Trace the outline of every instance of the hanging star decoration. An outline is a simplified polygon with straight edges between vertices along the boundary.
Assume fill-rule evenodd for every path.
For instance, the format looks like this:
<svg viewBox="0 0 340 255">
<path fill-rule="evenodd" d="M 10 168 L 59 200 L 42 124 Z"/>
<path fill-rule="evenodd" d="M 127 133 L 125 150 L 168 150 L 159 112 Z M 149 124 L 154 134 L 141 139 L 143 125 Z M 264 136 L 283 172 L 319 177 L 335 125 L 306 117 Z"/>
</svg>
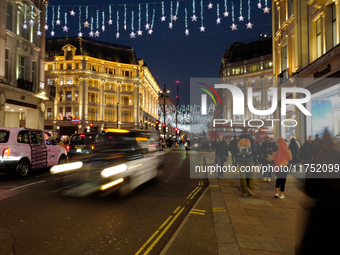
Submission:
<svg viewBox="0 0 340 255">
<path fill-rule="evenodd" d="M 72 10 L 71 9 L 70 14 L 71 16 L 75 16 L 75 12 Z"/>
<path fill-rule="evenodd" d="M 222 14 L 224 14 L 224 17 L 228 17 L 229 16 L 229 12 L 227 11 L 226 11 Z"/>
<path fill-rule="evenodd" d="M 162 22 L 166 20 L 166 17 L 163 15 L 161 18 L 161 20 Z"/>
<path fill-rule="evenodd" d="M 221 18 L 219 16 L 216 21 L 216 24 L 220 24 L 221 22 Z"/>
<path fill-rule="evenodd" d="M 262 4 L 259 2 L 257 5 L 260 10 L 262 8 Z"/>
<path fill-rule="evenodd" d="M 125 23 L 124 25 L 124 30 L 128 29 L 127 28 L 127 25 Z"/>
<path fill-rule="evenodd" d="M 68 32 L 68 28 L 69 29 L 66 25 L 63 27 L 63 32 Z"/>
<path fill-rule="evenodd" d="M 27 24 L 24 24 L 23 27 L 23 29 L 27 29 Z"/>
<path fill-rule="evenodd" d="M 250 22 L 249 22 L 246 24 L 247 28 L 248 29 L 252 29 L 253 24 Z"/>
<path fill-rule="evenodd" d="M 100 34 L 98 30 L 95 32 L 95 37 L 99 37 L 99 33 Z"/>
<path fill-rule="evenodd" d="M 151 29 L 150 28 L 150 24 L 148 23 L 146 23 L 145 28 L 147 30 Z"/>
<path fill-rule="evenodd" d="M 238 17 L 239 21 L 244 21 L 244 17 L 242 15 Z"/>
<path fill-rule="evenodd" d="M 41 36 L 42 34 L 43 33 L 39 30 L 36 32 L 38 36 Z"/>
<path fill-rule="evenodd" d="M 190 35 L 189 34 L 189 30 L 187 28 L 185 31 L 186 36 Z"/>
<path fill-rule="evenodd" d="M 137 35 L 140 36 L 142 35 L 143 31 L 141 31 L 140 28 L 137 32 Z"/>
<path fill-rule="evenodd" d="M 237 30 L 237 25 L 236 25 L 233 23 L 231 27 L 233 32 L 233 30 Z"/>
<path fill-rule="evenodd" d="M 61 22 L 58 18 L 56 21 L 56 25 L 60 25 Z"/>
<path fill-rule="evenodd" d="M 48 30 L 48 26 L 49 27 L 46 23 L 44 26 L 45 31 L 46 30 Z"/>
<path fill-rule="evenodd" d="M 34 22 L 32 18 L 29 22 L 30 23 L 28 24 L 33 26 L 35 22 Z"/>
<path fill-rule="evenodd" d="M 264 13 L 269 13 L 270 8 L 268 8 L 267 6 L 263 9 Z"/>
<path fill-rule="evenodd" d="M 102 26 L 102 30 L 104 33 L 105 29 L 105 26 L 103 24 Z"/>
<path fill-rule="evenodd" d="M 118 39 L 120 35 L 118 31 L 116 34 L 116 39 Z"/>
<path fill-rule="evenodd" d="M 129 34 L 130 36 L 130 38 L 135 38 L 135 33 L 133 31 Z"/>
<path fill-rule="evenodd" d="M 177 15 L 174 15 L 173 18 L 174 22 L 175 21 L 178 19 Z"/>
<path fill-rule="evenodd" d="M 208 9 L 212 9 L 213 8 L 213 4 L 211 3 L 208 4 Z"/>
<path fill-rule="evenodd" d="M 89 28 L 89 24 L 90 25 L 88 21 L 85 21 L 83 24 L 85 25 L 83 26 Z"/>
<path fill-rule="evenodd" d="M 56 35 L 55 34 L 54 30 L 53 32 L 52 30 L 50 34 L 52 35 L 50 36 L 52 36 Z"/>
<path fill-rule="evenodd" d="M 113 22 L 111 18 L 108 22 L 109 25 L 112 25 Z"/>
<path fill-rule="evenodd" d="M 151 30 L 150 28 L 148 31 L 148 34 L 152 34 L 153 32 L 152 28 Z"/>
<path fill-rule="evenodd" d="M 169 24 L 169 28 L 172 29 L 173 27 L 173 25 L 171 21 Z"/>
<path fill-rule="evenodd" d="M 200 32 L 205 32 L 205 27 L 203 25 L 199 28 L 200 30 Z"/>
<path fill-rule="evenodd" d="M 78 34 L 78 37 L 82 37 L 83 35 L 84 34 L 80 31 Z"/>
<path fill-rule="evenodd" d="M 197 18 L 198 18 L 194 13 L 193 16 L 191 18 L 193 22 L 196 21 L 197 23 Z"/>
<path fill-rule="evenodd" d="M 94 34 L 92 30 L 89 34 L 90 37 L 93 37 Z"/>
</svg>

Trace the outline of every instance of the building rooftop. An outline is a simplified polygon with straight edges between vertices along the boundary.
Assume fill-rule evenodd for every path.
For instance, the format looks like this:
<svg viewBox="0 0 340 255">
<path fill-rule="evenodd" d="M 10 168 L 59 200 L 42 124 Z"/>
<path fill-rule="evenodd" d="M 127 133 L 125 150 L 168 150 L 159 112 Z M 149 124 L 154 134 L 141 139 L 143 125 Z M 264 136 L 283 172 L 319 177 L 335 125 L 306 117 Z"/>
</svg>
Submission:
<svg viewBox="0 0 340 255">
<path fill-rule="evenodd" d="M 228 48 L 225 52 L 223 56 L 225 64 L 226 63 L 230 63 L 235 62 L 252 59 L 253 58 L 258 58 L 258 57 L 267 55 L 272 54 L 272 38 L 271 36 L 267 37 L 261 36 L 259 40 L 248 43 L 236 42 L 230 46 Z"/>
<path fill-rule="evenodd" d="M 83 55 L 110 61 L 129 64 L 136 64 L 138 63 L 134 49 L 132 47 L 123 45 L 109 43 L 103 42 L 89 38 L 85 37 L 81 38 L 71 37 L 65 38 L 55 38 L 46 40 L 46 56 L 48 57 L 61 56 L 65 55 L 62 49 L 64 45 L 70 44 L 77 48 L 75 55 Z"/>
</svg>

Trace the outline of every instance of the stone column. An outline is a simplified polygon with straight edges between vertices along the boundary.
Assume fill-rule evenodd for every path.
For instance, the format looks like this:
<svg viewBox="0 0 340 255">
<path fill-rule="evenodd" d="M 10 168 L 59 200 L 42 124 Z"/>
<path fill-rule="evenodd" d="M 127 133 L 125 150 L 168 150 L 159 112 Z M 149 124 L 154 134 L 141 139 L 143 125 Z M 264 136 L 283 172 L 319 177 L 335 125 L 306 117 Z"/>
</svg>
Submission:
<svg viewBox="0 0 340 255">
<path fill-rule="evenodd" d="M 121 86 L 122 82 L 120 81 L 118 81 L 117 84 L 117 100 L 116 98 L 117 106 L 117 119 L 116 117 L 118 128 L 119 126 L 118 124 L 121 119 L 121 93 L 120 89 L 121 91 Z"/>
<path fill-rule="evenodd" d="M 83 118 L 86 122 L 88 119 L 88 89 L 89 77 L 84 77 L 84 81 L 83 94 L 83 107 L 84 109 L 83 114 Z"/>
<path fill-rule="evenodd" d="M 1 1 L 0 4 L 0 48 L 0 80 L 4 80 L 5 74 L 5 60 L 6 40 L 6 1 Z M 14 23 L 13 25 L 13 30 L 14 28 Z"/>
<path fill-rule="evenodd" d="M 137 124 L 139 124 L 139 86 L 138 84 L 134 84 L 133 102 L 134 122 L 135 126 Z"/>
<path fill-rule="evenodd" d="M 104 121 L 105 120 L 104 115 L 104 106 L 105 108 L 104 103 L 105 99 L 104 96 L 105 80 L 103 79 L 101 79 L 101 84 L 99 92 L 100 107 L 99 111 L 100 121 Z"/>
<path fill-rule="evenodd" d="M 58 120 L 59 109 L 58 104 L 59 88 L 60 88 L 58 82 L 58 78 L 54 78 L 54 85 L 56 89 L 56 94 L 54 100 L 54 108 L 53 117 L 54 121 Z"/>
</svg>

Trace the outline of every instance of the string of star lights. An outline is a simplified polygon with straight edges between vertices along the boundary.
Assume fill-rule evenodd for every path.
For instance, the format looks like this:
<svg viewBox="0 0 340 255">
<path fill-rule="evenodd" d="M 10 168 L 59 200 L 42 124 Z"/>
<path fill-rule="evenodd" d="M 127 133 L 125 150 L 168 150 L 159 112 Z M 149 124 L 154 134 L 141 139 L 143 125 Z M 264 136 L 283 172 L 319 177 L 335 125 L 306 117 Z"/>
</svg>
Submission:
<svg viewBox="0 0 340 255">
<path fill-rule="evenodd" d="M 154 30 L 165 29 L 165 26 L 157 28 L 162 22 L 166 21 L 166 29 L 176 30 L 174 25 L 177 20 L 182 17 L 185 28 L 184 32 L 185 36 L 189 36 L 189 26 L 200 19 L 198 30 L 194 29 L 190 34 L 195 36 L 199 33 L 208 31 L 215 34 L 217 28 L 210 29 L 214 21 L 216 25 L 222 24 L 222 19 L 232 31 L 239 29 L 238 25 L 245 21 L 244 25 L 241 25 L 244 30 L 248 29 L 252 29 L 254 25 L 251 21 L 251 14 L 252 8 L 260 9 L 265 14 L 270 12 L 270 7 L 271 2 L 267 0 L 241 0 L 237 1 L 223 0 L 218 1 L 206 0 L 158 0 L 158 2 L 152 2 L 129 4 L 110 4 L 98 6 L 96 5 L 47 5 L 45 8 L 45 16 L 40 16 L 40 19 L 45 18 L 39 27 L 39 12 L 35 12 L 34 5 L 24 2 L 25 7 L 24 11 L 22 28 L 26 30 L 28 25 L 34 26 L 34 34 L 39 35 L 40 29 L 50 30 L 51 37 L 60 32 L 76 33 L 80 37 L 88 33 L 92 37 L 112 33 L 116 35 L 116 38 L 131 39 L 144 35 L 144 27 L 148 35 L 154 35 Z M 73 16 L 77 16 L 78 22 L 73 22 Z M 257 23 L 263 22 L 261 18 L 258 18 Z M 178 29 L 182 33 L 182 24 Z M 113 25 L 113 21 L 117 24 L 113 27 L 108 25 Z M 220 28 L 224 30 L 225 26 L 218 26 Z M 230 21 L 224 17 L 231 17 Z M 266 25 L 269 25 L 268 20 Z"/>
<path fill-rule="evenodd" d="M 58 5 L 57 14 L 57 18 L 56 25 L 60 25 L 61 24 L 60 17 L 60 5 Z"/>
<path fill-rule="evenodd" d="M 244 17 L 242 15 L 242 0 L 240 0 L 240 12 L 239 21 L 244 21 Z"/>
<path fill-rule="evenodd" d="M 34 22 L 35 24 L 34 19 L 34 7 L 35 6 L 31 5 L 31 18 L 29 22 L 29 25 L 34 26 Z"/>
<path fill-rule="evenodd" d="M 146 21 L 145 30 L 149 30 L 150 28 L 150 24 L 148 23 L 149 17 L 148 19 L 149 14 L 148 16 L 149 11 L 148 2 L 146 5 Z"/>
<path fill-rule="evenodd" d="M 203 22 L 204 18 L 203 13 L 204 8 L 203 7 L 203 0 L 201 0 L 200 3 L 201 10 L 200 8 L 201 12 L 201 27 L 199 28 L 200 30 L 200 32 L 205 32 L 205 28 Z"/>
<path fill-rule="evenodd" d="M 198 18 L 195 14 L 195 0 L 193 0 L 193 14 L 191 18 L 194 23 L 194 21 L 197 22 L 197 18 Z"/>
<path fill-rule="evenodd" d="M 68 29 L 67 24 L 67 12 L 64 13 L 65 23 L 65 27 L 64 25 L 63 30 L 64 32 L 68 32 L 69 27 Z"/>
<path fill-rule="evenodd" d="M 51 25 L 52 27 L 51 36 L 54 36 L 55 32 L 54 31 L 54 25 L 55 11 L 54 6 L 52 6 L 52 21 Z"/>
<path fill-rule="evenodd" d="M 237 25 L 235 25 L 234 21 L 235 23 L 234 14 L 234 4 L 232 1 L 232 22 L 233 22 L 231 27 L 233 32 L 233 30 L 237 30 Z"/>
<path fill-rule="evenodd" d="M 187 21 L 187 9 L 185 6 L 185 35 L 188 36 L 189 35 L 189 31 Z"/>
<path fill-rule="evenodd" d="M 248 0 L 248 23 L 246 25 L 247 29 L 252 29 L 253 24 L 250 22 L 250 18 L 251 12 L 250 14 L 251 10 L 250 5 L 250 0 Z"/>
<path fill-rule="evenodd" d="M 40 32 L 41 22 L 41 15 L 39 11 L 38 20 L 38 25 L 37 32 L 36 32 L 38 36 L 41 36 L 42 34 L 41 30 Z"/>
<path fill-rule="evenodd" d="M 220 24 L 221 22 L 221 18 L 219 16 L 219 3 L 216 4 L 217 15 L 216 24 Z"/>
<path fill-rule="evenodd" d="M 27 4 L 25 4 L 24 9 L 24 20 L 23 29 L 27 29 Z"/>
<path fill-rule="evenodd" d="M 154 5 L 152 18 L 151 25 L 150 29 L 148 30 L 148 34 L 152 34 L 153 32 L 154 23 L 155 15 L 155 5 Z"/>
<path fill-rule="evenodd" d="M 224 16 L 224 17 L 228 17 L 229 16 L 228 7 L 227 8 L 228 3 L 227 0 L 224 0 L 224 14 L 223 12 Z"/>
<path fill-rule="evenodd" d="M 178 0 L 176 4 L 176 9 L 174 17 L 173 15 L 173 19 L 175 22 L 178 18 L 178 12 L 179 6 L 179 2 Z"/>
<path fill-rule="evenodd" d="M 173 25 L 172 20 L 173 22 L 173 14 L 172 16 L 173 10 L 173 1 L 171 1 L 170 10 L 170 17 L 169 28 L 172 29 Z"/>
<path fill-rule="evenodd" d="M 127 24 L 126 26 L 127 22 L 126 24 L 127 11 L 127 8 L 125 3 L 124 6 L 124 30 L 128 29 L 127 28 Z"/>
<path fill-rule="evenodd" d="M 81 6 L 79 6 L 79 11 L 78 9 L 79 16 L 78 14 L 79 18 L 79 22 L 78 27 L 79 28 L 78 37 L 82 37 L 83 35 L 83 33 L 81 31 L 82 26 L 81 23 L 82 25 L 81 20 Z"/>
<path fill-rule="evenodd" d="M 108 24 L 111 25 L 112 25 L 113 21 L 112 20 L 112 5 L 109 5 L 109 17 Z"/>
<path fill-rule="evenodd" d="M 166 16 L 164 16 L 165 14 L 164 6 L 164 2 L 162 2 L 162 11 L 161 22 L 167 21 L 166 20 Z"/>
<path fill-rule="evenodd" d="M 140 36 L 142 35 L 143 31 L 141 31 L 141 4 L 139 4 L 138 7 L 138 28 L 137 35 Z"/>
<path fill-rule="evenodd" d="M 117 40 L 120 36 L 119 29 L 119 11 L 117 6 L 117 16 L 116 14 L 117 18 L 116 23 L 116 28 L 117 32 L 116 34 L 116 38 Z"/>
<path fill-rule="evenodd" d="M 130 38 L 135 38 L 134 27 L 134 11 L 132 8 L 131 15 L 131 28 L 132 32 L 130 34 Z"/>
<path fill-rule="evenodd" d="M 48 26 L 49 27 L 47 23 L 48 23 L 48 9 L 46 5 L 45 8 L 45 22 L 44 29 L 47 30 L 48 30 Z"/>
</svg>

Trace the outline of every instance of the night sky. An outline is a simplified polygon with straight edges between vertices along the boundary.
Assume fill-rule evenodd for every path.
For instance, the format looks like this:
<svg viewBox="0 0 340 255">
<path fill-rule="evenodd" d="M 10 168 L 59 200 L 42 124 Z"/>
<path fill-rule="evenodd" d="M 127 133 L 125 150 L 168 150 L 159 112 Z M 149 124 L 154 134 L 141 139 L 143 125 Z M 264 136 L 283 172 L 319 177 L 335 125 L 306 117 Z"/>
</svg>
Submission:
<svg viewBox="0 0 340 255">
<path fill-rule="evenodd" d="M 176 81 L 180 81 L 180 104 L 190 104 L 190 78 L 218 78 L 222 57 L 227 47 L 237 41 L 248 42 L 258 39 L 260 33 L 271 35 L 271 1 L 260 0 L 263 8 L 259 9 L 257 5 L 259 1 L 251 0 L 250 17 L 250 22 L 254 24 L 252 29 L 247 29 L 248 17 L 248 0 L 242 0 L 242 15 L 245 21 L 239 21 L 240 11 L 240 1 L 223 0 L 217 1 L 210 1 L 213 5 L 213 9 L 208 9 L 209 0 L 203 0 L 203 24 L 206 32 L 200 32 L 201 22 L 201 0 L 195 0 L 195 14 L 198 18 L 196 22 L 192 21 L 193 9 L 193 1 L 179 1 L 178 20 L 173 22 L 173 28 L 169 29 L 171 1 L 164 1 L 164 14 L 166 21 L 161 23 L 162 9 L 162 2 L 123 0 L 116 1 L 100 0 L 49 0 L 49 6 L 55 5 L 55 20 L 57 20 L 58 10 L 57 5 L 61 5 L 60 10 L 61 26 L 54 24 L 55 38 L 66 37 L 77 37 L 79 30 L 79 5 L 81 5 L 81 30 L 84 37 L 89 37 L 90 28 L 84 28 L 86 4 L 88 7 L 88 21 L 92 15 L 94 19 L 93 26 L 94 33 L 97 29 L 97 8 L 99 12 L 98 24 L 100 36 L 92 38 L 100 41 L 130 46 L 134 48 L 137 59 L 143 59 L 155 78 L 159 76 L 159 84 L 162 90 L 164 83 L 176 103 Z M 148 23 L 152 23 L 153 10 L 155 5 L 155 14 L 153 32 L 150 36 L 145 29 L 146 19 L 146 7 L 145 3 L 149 3 Z M 141 23 L 142 36 L 136 35 L 136 38 L 130 38 L 132 19 L 132 10 L 134 14 L 134 20 L 133 24 L 135 34 L 139 27 L 139 3 L 141 3 Z M 49 28 L 46 34 L 46 38 L 51 38 L 50 33 L 52 29 L 52 9 L 48 6 L 48 22 Z M 119 10 L 119 26 L 120 38 L 116 39 L 117 10 Z M 232 5 L 234 5 L 234 22 L 237 26 L 237 30 L 232 31 Z M 185 36 L 185 8 L 187 8 L 187 26 L 190 35 Z M 221 24 L 216 24 L 217 14 L 217 3 L 219 3 L 219 11 L 221 20 Z M 65 13 L 67 9 L 67 22 L 68 32 L 63 32 L 62 28 L 65 24 Z M 127 29 L 124 31 L 124 8 L 123 4 L 127 4 L 126 9 L 126 19 Z M 105 31 L 102 33 L 102 10 L 105 14 Z M 112 5 L 111 12 L 112 25 L 108 25 L 110 4 Z M 270 10 L 269 14 L 263 11 L 266 1 Z M 225 5 L 227 2 L 228 17 L 224 17 Z M 176 11 L 176 1 L 173 1 L 173 16 Z M 69 15 L 72 8 L 75 12 L 75 16 Z"/>
</svg>

